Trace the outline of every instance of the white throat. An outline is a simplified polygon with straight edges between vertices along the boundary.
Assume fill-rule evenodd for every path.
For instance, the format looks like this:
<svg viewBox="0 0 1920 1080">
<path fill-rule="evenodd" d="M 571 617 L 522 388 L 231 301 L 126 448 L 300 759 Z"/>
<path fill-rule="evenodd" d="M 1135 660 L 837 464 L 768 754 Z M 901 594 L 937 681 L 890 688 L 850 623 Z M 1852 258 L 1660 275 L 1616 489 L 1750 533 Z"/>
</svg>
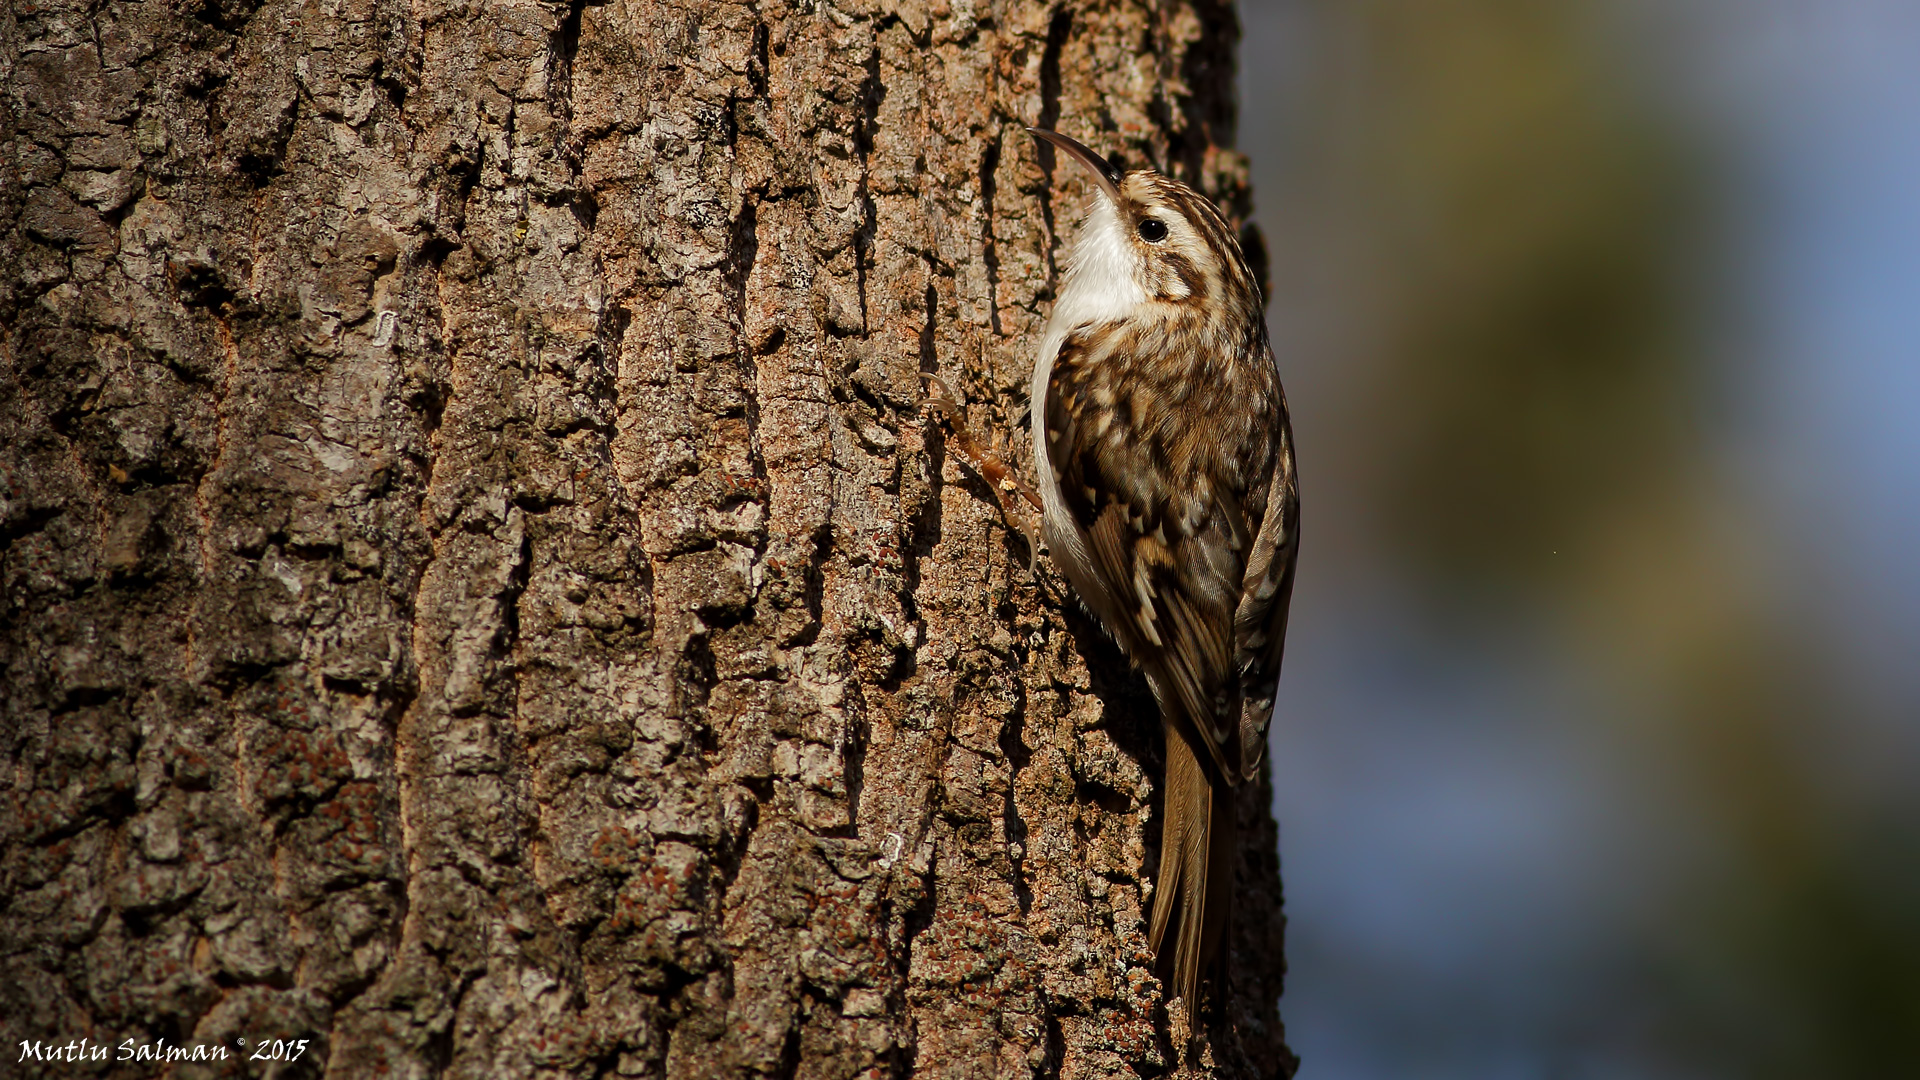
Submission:
<svg viewBox="0 0 1920 1080">
<path fill-rule="evenodd" d="M 1046 397 L 1053 363 L 1065 338 L 1078 327 L 1124 319 L 1148 298 L 1137 273 L 1137 253 L 1133 251 L 1117 209 L 1103 194 L 1095 193 L 1091 208 L 1080 224 L 1069 254 L 1061 291 L 1057 297 L 1040 344 L 1030 388 L 1030 426 L 1050 545 L 1078 545 L 1077 531 L 1063 527 L 1067 517 L 1051 464 L 1045 428 Z"/>
<path fill-rule="evenodd" d="M 1136 252 L 1132 249 L 1115 206 L 1102 194 L 1096 193 L 1089 211 L 1080 224 L 1068 255 L 1063 284 L 1051 312 L 1037 357 L 1031 397 L 1036 417 L 1044 411 L 1045 391 L 1053 360 L 1066 336 L 1079 326 L 1124 319 L 1148 298 L 1139 281 Z"/>
<path fill-rule="evenodd" d="M 1087 215 L 1077 228 L 1076 239 L 1069 253 L 1063 284 L 1048 324 L 1048 337 L 1058 330 L 1069 330 L 1084 323 L 1096 323 L 1124 318 L 1148 298 L 1140 282 L 1139 256 L 1133 247 L 1115 205 L 1102 194 L 1096 193 Z"/>
</svg>

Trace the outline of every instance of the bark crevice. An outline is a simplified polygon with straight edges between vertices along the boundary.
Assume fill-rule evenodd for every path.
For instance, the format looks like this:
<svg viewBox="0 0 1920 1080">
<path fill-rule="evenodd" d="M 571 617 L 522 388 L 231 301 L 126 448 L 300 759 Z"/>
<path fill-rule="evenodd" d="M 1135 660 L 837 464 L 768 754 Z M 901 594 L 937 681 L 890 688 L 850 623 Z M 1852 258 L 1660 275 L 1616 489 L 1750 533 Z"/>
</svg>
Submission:
<svg viewBox="0 0 1920 1080">
<path fill-rule="evenodd" d="M 740 1076 L 1112 1076 L 1166 1071 L 1159 992 L 1143 952 L 1155 755 L 1139 690 L 1047 571 L 1033 580 L 996 504 L 915 415 L 929 373 L 967 390 L 975 424 L 1020 458 L 1019 413 L 1057 256 L 1051 159 L 1033 153 L 1022 124 L 1137 132 L 1154 149 L 1215 144 L 1218 79 L 1190 90 L 1206 101 L 1157 114 L 1129 58 L 1158 15 L 1136 8 L 788 7 L 691 1 L 481 6 L 417 14 L 379 3 L 299 10 L 222 1 L 191 11 L 142 0 L 107 11 L 52 0 L 6 24 L 9 172 L 0 264 L 0 428 L 0 648 L 9 761 L 0 788 L 0 1039 L 312 1037 L 308 1074 Z M 1250 862 L 1235 997 L 1209 1029 L 1218 1076 L 1279 1074 L 1277 871 Z M 1211 165 L 1215 195 L 1243 206 L 1244 176 Z"/>
</svg>

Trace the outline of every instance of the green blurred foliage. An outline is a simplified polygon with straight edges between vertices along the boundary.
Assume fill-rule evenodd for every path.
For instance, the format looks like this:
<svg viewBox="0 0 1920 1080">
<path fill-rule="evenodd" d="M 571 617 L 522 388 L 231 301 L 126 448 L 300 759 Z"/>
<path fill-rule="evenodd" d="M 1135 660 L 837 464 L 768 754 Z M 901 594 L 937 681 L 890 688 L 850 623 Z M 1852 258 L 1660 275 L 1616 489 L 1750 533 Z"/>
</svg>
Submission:
<svg viewBox="0 0 1920 1080">
<path fill-rule="evenodd" d="M 1727 856 L 1691 886 L 1665 923 L 1656 963 L 1663 976 L 1644 988 L 1664 1005 L 1663 1048 L 1710 1076 L 1770 1078 L 1888 1078 L 1920 1074 L 1920 835 L 1899 807 L 1863 808 L 1822 782 L 1818 741 L 1838 708 L 1797 656 L 1780 650 L 1781 630 L 1749 621 L 1699 638 L 1679 666 L 1674 748 L 1686 757 Z"/>
<path fill-rule="evenodd" d="M 1660 466 L 1682 451 L 1687 337 L 1679 276 L 1695 239 L 1691 172 L 1645 104 L 1630 98 L 1594 51 L 1585 13 L 1572 4 L 1466 0 L 1446 4 L 1374 0 L 1344 10 L 1366 73 L 1343 96 L 1339 163 L 1381 253 L 1377 286 L 1387 320 L 1376 363 L 1390 489 L 1381 494 L 1390 532 L 1436 584 L 1523 585 L 1556 566 L 1566 568 L 1602 530 L 1594 522 L 1666 481 Z"/>
</svg>

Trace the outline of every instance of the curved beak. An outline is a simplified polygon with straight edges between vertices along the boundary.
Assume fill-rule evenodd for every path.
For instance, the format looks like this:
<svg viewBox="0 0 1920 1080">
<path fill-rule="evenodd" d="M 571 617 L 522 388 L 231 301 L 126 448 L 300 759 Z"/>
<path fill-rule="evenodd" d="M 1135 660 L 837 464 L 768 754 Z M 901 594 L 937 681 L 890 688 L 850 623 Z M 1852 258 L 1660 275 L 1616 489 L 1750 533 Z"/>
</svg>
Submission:
<svg viewBox="0 0 1920 1080">
<path fill-rule="evenodd" d="M 1053 131 L 1029 126 L 1027 132 L 1038 140 L 1057 148 L 1086 168 L 1092 175 L 1096 184 L 1105 195 L 1117 204 L 1121 201 L 1119 185 L 1123 180 L 1123 174 L 1103 157 L 1078 141 Z"/>
</svg>

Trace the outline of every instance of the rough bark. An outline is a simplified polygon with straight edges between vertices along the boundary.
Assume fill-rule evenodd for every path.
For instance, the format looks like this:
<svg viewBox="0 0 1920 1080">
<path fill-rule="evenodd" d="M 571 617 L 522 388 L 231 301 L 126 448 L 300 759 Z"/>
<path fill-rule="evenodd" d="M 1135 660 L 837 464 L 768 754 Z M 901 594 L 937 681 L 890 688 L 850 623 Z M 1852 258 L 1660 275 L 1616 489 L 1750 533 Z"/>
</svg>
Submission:
<svg viewBox="0 0 1920 1080">
<path fill-rule="evenodd" d="M 925 371 L 965 388 L 977 427 L 1015 432 L 1066 216 L 1019 125 L 1047 122 L 1198 182 L 1244 213 L 1245 167 L 1230 149 L 1232 11 L 1209 0 L 1067 8 L 1015 2 L 612 0 L 603 4 L 362 0 L 21 0 L 6 9 L 0 395 L 4 796 L 0 798 L 0 1031 L 10 1068 L 74 1076 L 75 1065 L 12 1064 L 19 1041 L 312 1039 L 287 1076 L 1114 1076 L 1177 1068 L 1142 923 L 1156 848 L 1157 725 L 1143 687 L 1065 595 L 918 411 Z M 1282 961 L 1276 840 L 1265 789 L 1245 791 L 1230 994 L 1210 1012 L 1194 1067 L 1228 1077 L 1290 1074 L 1276 1009 Z"/>
</svg>

